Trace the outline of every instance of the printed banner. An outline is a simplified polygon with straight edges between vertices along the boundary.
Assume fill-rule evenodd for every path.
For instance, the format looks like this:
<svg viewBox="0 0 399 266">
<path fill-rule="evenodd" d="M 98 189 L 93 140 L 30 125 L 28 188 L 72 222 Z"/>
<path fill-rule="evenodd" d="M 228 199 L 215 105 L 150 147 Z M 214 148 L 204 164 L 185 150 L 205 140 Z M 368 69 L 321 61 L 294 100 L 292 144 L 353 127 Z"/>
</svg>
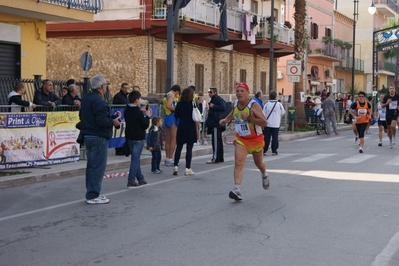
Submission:
<svg viewBox="0 0 399 266">
<path fill-rule="evenodd" d="M 9 169 L 40 166 L 78 161 L 80 157 L 80 147 L 76 140 L 79 134 L 79 130 L 75 126 L 79 121 L 79 111 L 56 111 L 58 112 L 36 113 L 0 113 L 0 141 L 1 145 L 0 154 L 0 169 Z M 125 139 L 125 129 L 124 108 L 111 108 L 111 115 L 120 110 L 122 115 L 121 119 L 123 123 L 119 129 L 113 128 L 113 135 L 109 142 L 109 148 L 123 147 Z M 152 116 L 157 116 L 159 112 L 157 105 L 150 105 L 152 112 Z"/>
<path fill-rule="evenodd" d="M 1 145 L 0 154 L 0 169 L 8 169 L 39 166 L 78 161 L 80 156 L 79 144 L 76 143 L 76 139 L 79 133 L 75 126 L 79 120 L 78 116 L 78 112 L 50 112 L 48 113 L 12 113 L 0 114 L 0 141 Z"/>
</svg>

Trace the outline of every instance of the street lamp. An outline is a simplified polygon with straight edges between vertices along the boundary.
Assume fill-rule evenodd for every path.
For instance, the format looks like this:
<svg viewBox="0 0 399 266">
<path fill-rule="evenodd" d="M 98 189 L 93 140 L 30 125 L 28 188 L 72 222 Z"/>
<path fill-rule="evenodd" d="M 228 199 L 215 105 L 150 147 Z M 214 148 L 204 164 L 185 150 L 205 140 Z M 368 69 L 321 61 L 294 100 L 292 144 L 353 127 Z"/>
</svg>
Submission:
<svg viewBox="0 0 399 266">
<path fill-rule="evenodd" d="M 353 36 L 352 55 L 352 80 L 351 84 L 352 86 L 351 91 L 352 99 L 354 99 L 354 92 L 355 74 L 355 46 L 356 36 L 355 38 L 356 32 L 356 22 L 358 18 L 358 6 L 359 0 L 354 0 L 354 10 L 353 17 L 354 15 L 353 22 Z"/>
<path fill-rule="evenodd" d="M 353 22 L 353 37 L 352 56 L 352 86 L 351 90 L 352 98 L 354 98 L 355 69 L 355 45 L 356 37 L 355 39 L 356 29 L 356 22 L 358 18 L 358 8 L 359 0 L 354 0 L 354 10 L 353 17 L 354 15 Z M 368 12 L 372 15 L 374 15 L 376 12 L 376 8 L 374 4 L 374 1 L 372 0 L 371 4 L 368 8 Z M 374 34 L 373 36 L 373 43 L 374 41 Z M 373 81 L 374 79 L 374 72 L 373 74 Z M 373 67 L 373 73 L 374 71 L 374 65 Z M 374 50 L 373 52 L 373 57 L 374 55 Z"/>
<path fill-rule="evenodd" d="M 376 8 L 373 1 L 372 2 L 371 4 L 368 8 L 368 12 L 372 15 L 374 15 L 376 12 Z"/>
<path fill-rule="evenodd" d="M 372 63 L 372 81 L 373 79 L 372 87 L 373 85 L 372 90 L 374 90 L 374 85 L 376 90 L 378 91 L 378 78 L 379 77 L 375 78 L 375 74 L 376 66 L 378 65 L 378 61 L 376 62 L 375 45 L 375 33 L 376 33 L 373 29 L 372 48 L 372 58 L 373 56 Z M 373 0 L 371 4 L 368 8 L 368 12 L 372 15 L 374 15 L 376 12 L 376 8 L 374 4 L 374 2 Z M 378 73 L 377 74 L 378 76 Z"/>
</svg>

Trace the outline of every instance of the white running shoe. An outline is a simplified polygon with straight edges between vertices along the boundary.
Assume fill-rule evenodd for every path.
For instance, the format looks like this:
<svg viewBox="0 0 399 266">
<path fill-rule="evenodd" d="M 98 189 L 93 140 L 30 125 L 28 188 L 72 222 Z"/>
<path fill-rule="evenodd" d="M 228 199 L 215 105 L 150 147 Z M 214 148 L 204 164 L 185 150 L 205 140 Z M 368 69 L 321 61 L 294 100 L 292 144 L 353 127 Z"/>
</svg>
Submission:
<svg viewBox="0 0 399 266">
<path fill-rule="evenodd" d="M 191 168 L 186 168 L 185 171 L 185 176 L 191 176 L 195 174 L 195 172 L 193 172 Z"/>
<path fill-rule="evenodd" d="M 174 166 L 174 168 L 173 175 L 177 175 L 178 173 L 178 166 Z"/>
</svg>

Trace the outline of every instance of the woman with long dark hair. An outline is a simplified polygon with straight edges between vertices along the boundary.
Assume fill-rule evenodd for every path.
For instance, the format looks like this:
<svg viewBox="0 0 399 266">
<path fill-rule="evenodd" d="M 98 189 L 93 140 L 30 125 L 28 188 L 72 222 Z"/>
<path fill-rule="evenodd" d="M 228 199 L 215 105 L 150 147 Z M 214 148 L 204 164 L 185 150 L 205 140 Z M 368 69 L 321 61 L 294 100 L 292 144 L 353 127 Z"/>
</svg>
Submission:
<svg viewBox="0 0 399 266">
<path fill-rule="evenodd" d="M 175 110 L 174 115 L 176 119 L 180 119 L 179 124 L 180 125 L 177 129 L 177 133 L 176 142 L 177 144 L 174 156 L 174 170 L 173 175 L 177 175 L 178 171 L 178 166 L 182 148 L 185 143 L 186 145 L 186 155 L 185 159 L 186 163 L 185 175 L 190 176 L 196 174 L 191 170 L 192 151 L 194 143 L 197 141 L 197 136 L 196 125 L 192 118 L 193 106 L 194 91 L 190 88 L 185 88 L 182 93 L 180 100 L 177 104 Z"/>
</svg>

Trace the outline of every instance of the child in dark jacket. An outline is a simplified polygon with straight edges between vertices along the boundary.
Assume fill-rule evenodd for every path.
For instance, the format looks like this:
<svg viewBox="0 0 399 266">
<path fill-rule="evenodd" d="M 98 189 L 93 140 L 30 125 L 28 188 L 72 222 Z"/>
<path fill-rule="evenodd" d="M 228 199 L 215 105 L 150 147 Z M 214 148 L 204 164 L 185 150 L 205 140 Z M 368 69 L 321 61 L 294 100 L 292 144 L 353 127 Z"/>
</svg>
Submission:
<svg viewBox="0 0 399 266">
<path fill-rule="evenodd" d="M 159 174 L 163 172 L 160 168 L 161 157 L 162 158 L 161 152 L 164 148 L 163 144 L 162 127 L 163 122 L 160 116 L 154 116 L 152 119 L 152 126 L 151 126 L 147 137 L 148 139 L 148 150 L 151 151 L 152 155 L 151 168 L 151 172 L 154 174 Z"/>
</svg>

